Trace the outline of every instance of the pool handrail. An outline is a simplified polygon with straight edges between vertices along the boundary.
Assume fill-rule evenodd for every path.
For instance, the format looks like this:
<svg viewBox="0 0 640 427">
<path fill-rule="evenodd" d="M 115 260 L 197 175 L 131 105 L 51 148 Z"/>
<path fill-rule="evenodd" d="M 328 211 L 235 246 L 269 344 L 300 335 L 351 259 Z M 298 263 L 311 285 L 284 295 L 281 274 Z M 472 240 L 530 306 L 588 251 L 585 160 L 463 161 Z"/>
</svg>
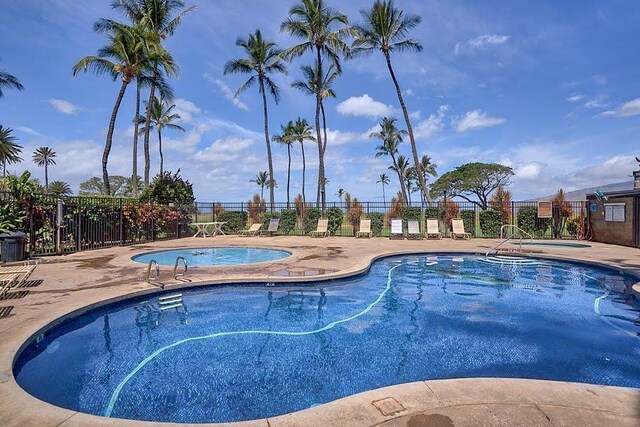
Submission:
<svg viewBox="0 0 640 427">
<path fill-rule="evenodd" d="M 188 264 L 186 258 L 182 256 L 178 256 L 175 261 L 173 272 L 173 278 L 176 279 L 180 276 L 186 276 L 188 269 Z M 180 260 L 182 260 L 183 264 L 183 272 L 178 274 L 177 270 Z"/>
<path fill-rule="evenodd" d="M 499 248 L 504 244 L 512 239 L 519 231 L 519 253 L 522 253 L 522 249 L 523 235 L 527 236 L 528 240 L 533 241 L 533 237 L 527 232 L 515 225 L 510 224 L 506 224 L 501 227 L 500 232 L 500 237 L 502 240 L 494 247 L 487 252 L 484 256 L 488 256 L 492 253 L 496 253 L 498 248 Z M 510 228 L 515 229 L 512 234 L 505 238 L 504 230 Z"/>
<path fill-rule="evenodd" d="M 153 281 L 155 281 L 159 279 L 160 275 L 160 268 L 158 263 L 155 259 L 151 259 L 149 262 L 146 275 L 146 282 L 149 283 L 153 283 Z M 151 271 L 152 265 L 155 265 L 155 276 L 152 280 L 151 278 Z"/>
</svg>

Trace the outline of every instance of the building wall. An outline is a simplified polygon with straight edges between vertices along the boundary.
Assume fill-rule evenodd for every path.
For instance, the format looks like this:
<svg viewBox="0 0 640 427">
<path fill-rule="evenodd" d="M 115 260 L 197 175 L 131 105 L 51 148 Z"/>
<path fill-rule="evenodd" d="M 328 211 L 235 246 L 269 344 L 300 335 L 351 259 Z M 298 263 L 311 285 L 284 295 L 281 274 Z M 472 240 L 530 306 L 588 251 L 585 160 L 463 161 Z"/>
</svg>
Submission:
<svg viewBox="0 0 640 427">
<path fill-rule="evenodd" d="M 637 203 L 634 196 L 623 196 L 621 197 L 610 197 L 606 200 L 588 199 L 588 205 L 592 236 L 593 240 L 597 242 L 607 243 L 628 246 L 637 246 L 637 229 L 640 225 L 637 219 L 638 215 L 635 211 L 637 208 Z M 609 222 L 605 221 L 605 203 L 625 203 L 625 222 Z M 597 204 L 597 211 L 592 210 L 592 204 Z"/>
</svg>

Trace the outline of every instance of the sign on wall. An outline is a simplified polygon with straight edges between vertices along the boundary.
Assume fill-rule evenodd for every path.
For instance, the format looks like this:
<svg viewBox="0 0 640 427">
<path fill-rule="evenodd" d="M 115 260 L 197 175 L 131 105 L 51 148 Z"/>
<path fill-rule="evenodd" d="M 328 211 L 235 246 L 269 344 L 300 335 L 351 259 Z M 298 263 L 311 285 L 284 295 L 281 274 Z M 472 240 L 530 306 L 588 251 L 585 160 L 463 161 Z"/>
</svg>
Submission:
<svg viewBox="0 0 640 427">
<path fill-rule="evenodd" d="M 539 201 L 538 204 L 538 218 L 552 218 L 552 202 L 548 201 Z"/>
</svg>

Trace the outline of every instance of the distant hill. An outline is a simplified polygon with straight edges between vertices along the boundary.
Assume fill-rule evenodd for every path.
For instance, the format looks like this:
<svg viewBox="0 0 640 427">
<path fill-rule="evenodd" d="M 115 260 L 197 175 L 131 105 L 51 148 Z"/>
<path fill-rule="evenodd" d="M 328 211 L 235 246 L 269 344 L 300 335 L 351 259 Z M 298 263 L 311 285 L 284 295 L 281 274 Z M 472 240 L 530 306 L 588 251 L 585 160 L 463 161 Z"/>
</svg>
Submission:
<svg viewBox="0 0 640 427">
<path fill-rule="evenodd" d="M 603 185 L 601 186 L 586 188 L 568 192 L 565 193 L 566 200 L 571 201 L 582 201 L 586 200 L 586 195 L 594 193 L 598 189 L 605 193 L 609 192 L 629 190 L 633 189 L 634 183 L 633 181 L 627 181 L 623 182 Z M 550 200 L 554 195 L 550 195 L 531 200 Z"/>
</svg>

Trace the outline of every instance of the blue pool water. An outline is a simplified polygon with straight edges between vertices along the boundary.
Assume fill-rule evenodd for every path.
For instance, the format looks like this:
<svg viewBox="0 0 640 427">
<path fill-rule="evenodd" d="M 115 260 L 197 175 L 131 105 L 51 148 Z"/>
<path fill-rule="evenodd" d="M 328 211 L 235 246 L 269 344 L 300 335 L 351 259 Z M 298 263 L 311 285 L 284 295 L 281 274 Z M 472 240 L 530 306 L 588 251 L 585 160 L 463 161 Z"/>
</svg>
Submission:
<svg viewBox="0 0 640 427">
<path fill-rule="evenodd" d="M 150 252 L 132 257 L 132 261 L 148 264 L 151 259 L 156 260 L 160 265 L 169 266 L 174 266 L 177 257 L 185 257 L 189 267 L 233 265 L 264 262 L 277 260 L 285 258 L 291 255 L 288 251 L 246 247 L 220 247 L 218 248 L 190 248 L 159 251 Z"/>
<path fill-rule="evenodd" d="M 497 258 L 445 254 L 389 257 L 375 262 L 368 273 L 350 279 L 269 287 L 261 284 L 196 288 L 182 291 L 185 306 L 161 312 L 157 295 L 114 303 L 67 320 L 32 341 L 18 357 L 13 371 L 19 384 L 32 395 L 59 406 L 88 413 L 121 418 L 183 422 L 217 422 L 256 419 L 299 410 L 371 389 L 418 380 L 465 377 L 519 377 L 640 387 L 640 372 L 637 363 L 640 357 L 640 308 L 631 295 L 632 277 L 612 270 L 565 262 L 524 260 L 512 266 Z"/>
</svg>

